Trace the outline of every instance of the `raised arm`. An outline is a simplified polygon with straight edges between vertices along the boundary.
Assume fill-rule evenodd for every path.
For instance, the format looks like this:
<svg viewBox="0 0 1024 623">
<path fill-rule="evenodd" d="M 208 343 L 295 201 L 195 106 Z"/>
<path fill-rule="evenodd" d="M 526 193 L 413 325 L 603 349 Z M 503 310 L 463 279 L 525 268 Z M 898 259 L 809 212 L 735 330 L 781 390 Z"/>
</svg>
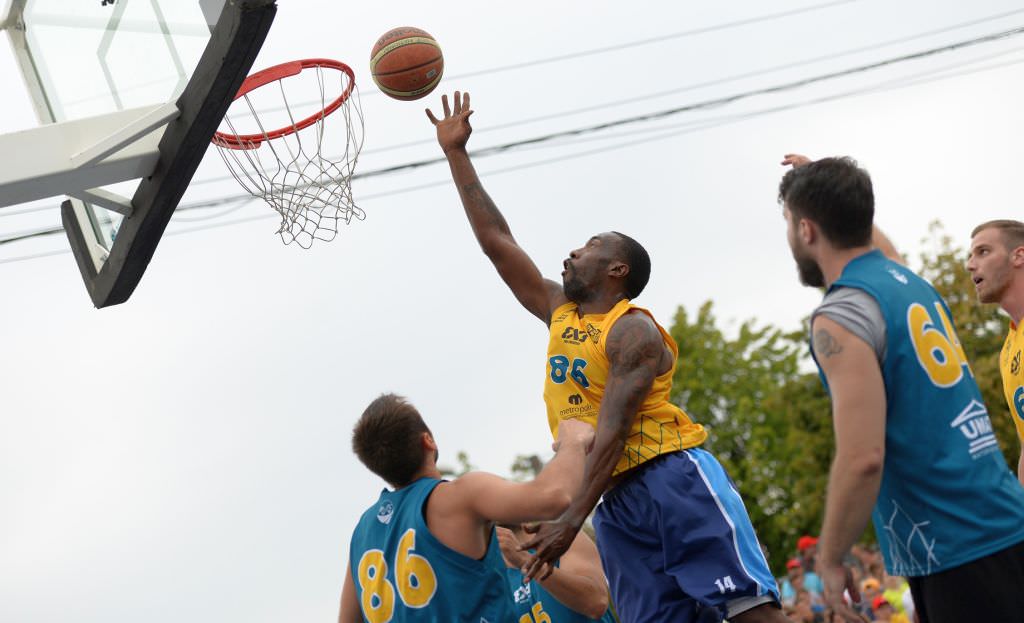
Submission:
<svg viewBox="0 0 1024 623">
<path fill-rule="evenodd" d="M 425 113 L 436 128 L 438 141 L 446 156 L 465 211 L 473 231 L 482 249 L 521 304 L 548 325 L 553 310 L 566 301 L 560 284 L 543 278 L 536 265 L 515 240 L 506 221 L 483 187 L 467 152 L 466 145 L 472 130 L 469 119 L 472 114 L 469 94 L 456 91 L 453 98 L 454 110 L 449 106 L 447 95 L 442 96 L 444 117 L 439 121 L 428 108 Z"/>
<path fill-rule="evenodd" d="M 814 352 L 828 382 L 832 403 L 836 450 L 827 485 L 825 514 L 818 550 L 818 563 L 816 569 L 823 582 L 826 602 L 848 621 L 863 621 L 843 600 L 844 587 L 857 599 L 858 593 L 848 570 L 842 566 L 842 559 L 866 528 L 879 491 L 884 463 L 886 400 L 884 384 L 876 355 L 868 344 L 825 316 L 817 316 L 812 327 Z"/>
<path fill-rule="evenodd" d="M 567 510 L 556 521 L 540 524 L 533 529 L 536 536 L 523 547 L 536 550 L 525 572 L 532 578 L 540 577 L 545 563 L 550 563 L 562 556 L 568 549 L 580 528 L 610 483 L 613 471 L 622 454 L 624 446 L 639 408 L 650 391 L 654 381 L 668 354 L 660 332 L 649 317 L 641 313 L 628 313 L 616 322 L 609 334 L 606 349 L 611 365 L 597 420 L 597 432 L 593 449 L 587 458 L 584 470 L 583 487 L 573 499 Z"/>
</svg>

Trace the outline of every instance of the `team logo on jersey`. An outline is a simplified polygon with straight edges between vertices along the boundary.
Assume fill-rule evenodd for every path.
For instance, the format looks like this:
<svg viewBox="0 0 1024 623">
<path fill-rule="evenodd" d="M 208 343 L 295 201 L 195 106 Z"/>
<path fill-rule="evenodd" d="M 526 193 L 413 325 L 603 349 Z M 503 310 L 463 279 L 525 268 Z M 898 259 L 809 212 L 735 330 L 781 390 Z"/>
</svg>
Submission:
<svg viewBox="0 0 1024 623">
<path fill-rule="evenodd" d="M 583 397 L 579 394 L 574 394 L 568 397 L 568 402 L 573 405 L 580 405 L 583 401 Z"/>
<path fill-rule="evenodd" d="M 513 591 L 513 598 L 516 603 L 529 603 L 531 596 L 531 591 L 530 584 L 525 584 Z"/>
<path fill-rule="evenodd" d="M 1011 374 L 1016 375 L 1020 369 L 1021 352 L 1019 349 L 1015 354 L 1012 360 L 1010 368 Z"/>
<path fill-rule="evenodd" d="M 889 274 L 897 281 L 904 285 L 908 284 L 908 278 L 902 272 L 895 268 L 890 267 L 888 270 Z"/>
<path fill-rule="evenodd" d="M 588 334 L 579 330 L 578 328 L 572 327 L 567 327 L 560 336 L 563 342 L 568 344 L 579 345 L 585 342 L 588 338 Z"/>
<path fill-rule="evenodd" d="M 387 525 L 390 521 L 393 515 L 394 509 L 392 502 L 386 501 L 378 508 L 376 517 L 381 523 Z"/>
<path fill-rule="evenodd" d="M 588 323 L 586 329 L 592 340 L 595 344 L 598 343 L 601 333 L 601 331 L 592 325 L 593 324 Z"/>
<path fill-rule="evenodd" d="M 958 429 L 964 437 L 968 443 L 968 451 L 973 459 L 999 449 L 987 411 L 984 405 L 976 400 L 972 400 L 950 424 L 951 428 Z"/>
<path fill-rule="evenodd" d="M 1015 391 L 1013 397 L 1013 401 L 1016 413 L 1019 418 L 1024 419 L 1024 386 L 1019 386 Z"/>
</svg>

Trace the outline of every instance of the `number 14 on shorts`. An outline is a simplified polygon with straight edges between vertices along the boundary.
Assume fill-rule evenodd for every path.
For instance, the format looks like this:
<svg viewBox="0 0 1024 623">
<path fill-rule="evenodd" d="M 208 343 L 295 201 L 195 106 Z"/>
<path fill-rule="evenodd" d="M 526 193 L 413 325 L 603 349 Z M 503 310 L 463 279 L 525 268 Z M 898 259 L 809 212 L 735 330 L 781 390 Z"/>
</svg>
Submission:
<svg viewBox="0 0 1024 623">
<path fill-rule="evenodd" d="M 733 592 L 737 590 L 736 586 L 730 576 L 728 575 L 721 578 L 717 578 L 713 581 L 721 594 L 725 594 L 727 592 Z"/>
</svg>

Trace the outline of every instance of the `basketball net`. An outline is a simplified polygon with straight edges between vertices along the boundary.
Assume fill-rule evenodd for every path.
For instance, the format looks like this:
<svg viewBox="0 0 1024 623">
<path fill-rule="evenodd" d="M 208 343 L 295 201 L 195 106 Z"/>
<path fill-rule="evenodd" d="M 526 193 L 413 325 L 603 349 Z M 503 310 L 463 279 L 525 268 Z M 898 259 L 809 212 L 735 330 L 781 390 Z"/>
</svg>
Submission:
<svg viewBox="0 0 1024 623">
<path fill-rule="evenodd" d="M 230 172 L 244 190 L 254 197 L 262 199 L 281 216 L 278 234 L 286 245 L 294 242 L 303 248 L 309 249 L 315 240 L 330 241 L 336 237 L 341 224 L 366 218 L 364 211 L 356 205 L 352 194 L 351 181 L 364 138 L 364 119 L 352 72 L 345 64 L 323 59 L 311 59 L 272 67 L 246 78 L 222 126 L 226 130 L 215 135 L 213 141 Z M 311 101 L 289 103 L 289 89 L 319 96 Z M 305 117 L 295 109 L 313 105 L 314 112 Z M 255 130 L 248 133 L 239 132 L 238 128 Z"/>
</svg>

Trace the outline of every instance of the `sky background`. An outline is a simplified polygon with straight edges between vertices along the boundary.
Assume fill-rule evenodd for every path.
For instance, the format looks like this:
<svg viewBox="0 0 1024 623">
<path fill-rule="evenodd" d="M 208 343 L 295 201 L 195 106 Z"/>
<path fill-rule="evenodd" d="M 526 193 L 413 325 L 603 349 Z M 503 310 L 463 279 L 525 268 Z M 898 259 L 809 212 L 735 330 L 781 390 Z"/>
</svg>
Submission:
<svg viewBox="0 0 1024 623">
<path fill-rule="evenodd" d="M 180 212 L 130 301 L 95 311 L 62 234 L 0 247 L 0 620 L 15 622 L 315 621 L 335 618 L 351 529 L 384 485 L 350 454 L 350 429 L 366 404 L 384 390 L 405 394 L 420 408 L 440 443 L 444 465 L 463 449 L 480 468 L 506 474 L 517 453 L 551 454 L 541 394 L 546 335 L 542 324 L 519 307 L 475 244 L 444 164 L 354 182 L 355 197 L 368 216 L 310 251 L 280 244 L 270 209 L 260 204 Z M 653 257 L 653 278 L 638 302 L 667 326 L 680 305 L 692 311 L 708 298 L 731 329 L 746 319 L 794 330 L 820 296 L 798 284 L 776 195 L 784 152 L 854 156 L 873 174 L 878 222 L 915 264 L 930 222 L 938 219 L 963 247 L 974 224 L 993 218 L 1019 218 L 1024 98 L 1024 38 L 1020 36 L 707 109 L 476 160 L 484 182 L 521 243 L 548 277 L 558 278 L 562 258 L 596 232 L 616 229 L 641 240 Z M 443 82 L 435 93 L 418 102 L 397 102 L 378 94 L 368 75 L 369 52 L 378 35 L 395 26 L 414 25 L 431 32 L 443 46 L 448 77 L 653 38 L 802 7 L 815 3 L 523 2 L 497 7 L 474 2 L 283 2 L 254 70 L 294 58 L 330 56 L 353 65 L 367 122 L 361 172 L 440 155 L 422 109 L 457 87 L 472 92 L 475 132 L 469 147 L 480 148 L 667 109 L 843 70 L 1023 26 L 1024 13 L 1015 2 L 851 1 L 784 18 Z M 37 123 L 8 47 L 0 55 L 5 133 Z M 197 183 L 226 175 L 223 163 L 210 151 L 182 205 L 238 192 L 232 180 Z M 27 215 L 0 208 L 0 236 L 59 222 L 58 197 Z M 878 44 L 1013 11 L 1017 13 L 888 46 Z M 590 106 L 595 110 L 499 129 L 497 125 Z M 761 70 L 853 50 L 862 51 L 768 73 Z M 763 111 L 824 98 L 830 100 L 768 114 Z M 409 141 L 426 142 L 399 149 L 380 149 Z"/>
</svg>

